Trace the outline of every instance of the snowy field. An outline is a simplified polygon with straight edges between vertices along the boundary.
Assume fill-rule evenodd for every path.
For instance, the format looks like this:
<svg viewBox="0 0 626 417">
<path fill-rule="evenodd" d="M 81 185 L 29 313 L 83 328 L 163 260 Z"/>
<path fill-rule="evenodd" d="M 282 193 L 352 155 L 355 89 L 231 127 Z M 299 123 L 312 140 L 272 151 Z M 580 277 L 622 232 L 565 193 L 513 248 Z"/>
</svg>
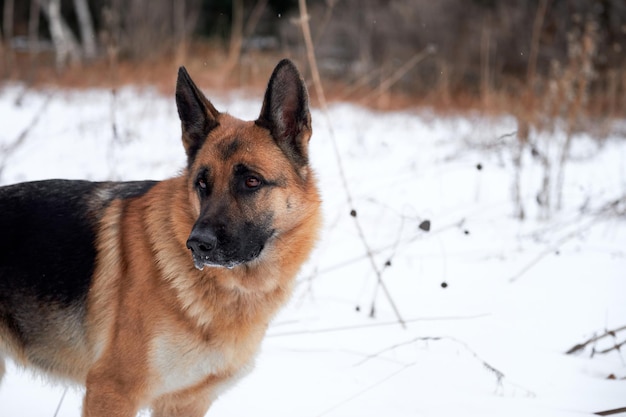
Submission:
<svg viewBox="0 0 626 417">
<path fill-rule="evenodd" d="M 273 321 L 254 372 L 215 402 L 209 416 L 331 417 L 480 416 L 582 416 L 626 406 L 626 353 L 612 348 L 626 339 L 626 329 L 593 342 L 572 356 L 564 353 L 577 344 L 626 325 L 626 142 L 618 133 L 601 142 L 577 135 L 565 173 L 563 208 L 542 221 L 535 201 L 542 177 L 541 166 L 528 150 L 524 155 L 521 182 L 527 217 L 523 222 L 514 219 L 511 193 L 514 120 L 466 116 L 442 118 L 426 112 L 379 113 L 344 104 L 332 106 L 329 119 L 314 109 L 311 152 L 324 200 L 325 226 L 321 242 L 300 276 L 292 302 Z M 69 91 L 50 89 L 36 92 L 15 85 L 0 87 L 0 184 L 48 178 L 77 178 L 100 180 L 163 179 L 177 174 L 185 164 L 174 99 L 151 91 L 126 88 L 114 94 L 107 90 Z M 0 417 L 80 416 L 82 389 L 51 383 L 10 363 L 0 390 Z M 235 94 L 216 97 L 207 91 L 217 108 L 246 119 L 255 119 L 262 99 Z M 334 151 L 333 131 L 353 203 L 349 206 Z M 550 155 L 564 137 L 559 131 L 540 139 Z M 385 287 L 381 286 L 351 212 L 353 208 Z"/>
</svg>

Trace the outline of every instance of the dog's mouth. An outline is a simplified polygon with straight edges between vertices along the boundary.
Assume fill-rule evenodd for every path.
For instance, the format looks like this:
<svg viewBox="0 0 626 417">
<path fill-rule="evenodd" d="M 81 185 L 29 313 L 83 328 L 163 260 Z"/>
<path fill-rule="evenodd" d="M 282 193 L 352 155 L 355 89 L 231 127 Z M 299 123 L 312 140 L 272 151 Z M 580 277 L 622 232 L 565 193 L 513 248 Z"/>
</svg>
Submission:
<svg viewBox="0 0 626 417">
<path fill-rule="evenodd" d="M 193 248 L 189 247 L 192 253 L 192 257 L 195 268 L 202 271 L 206 267 L 211 267 L 231 269 L 243 264 L 253 261 L 259 257 L 264 249 L 264 245 L 261 245 L 260 247 L 248 253 L 244 256 L 238 256 L 235 254 L 228 255 L 217 250 L 209 253 L 204 253 Z"/>
<path fill-rule="evenodd" d="M 223 227 L 215 226 L 200 221 L 193 227 L 185 246 L 190 250 L 195 268 L 202 270 L 206 267 L 216 267 L 232 269 L 244 264 L 254 261 L 261 256 L 268 243 L 269 239 L 274 235 L 275 229 L 247 223 L 229 232 Z"/>
<path fill-rule="evenodd" d="M 207 256 L 197 255 L 192 252 L 192 256 L 195 268 L 199 270 L 203 270 L 205 266 L 208 267 L 221 267 L 229 269 L 232 269 L 241 264 L 235 261 L 231 261 L 222 263 L 217 263 L 213 261 Z"/>
</svg>

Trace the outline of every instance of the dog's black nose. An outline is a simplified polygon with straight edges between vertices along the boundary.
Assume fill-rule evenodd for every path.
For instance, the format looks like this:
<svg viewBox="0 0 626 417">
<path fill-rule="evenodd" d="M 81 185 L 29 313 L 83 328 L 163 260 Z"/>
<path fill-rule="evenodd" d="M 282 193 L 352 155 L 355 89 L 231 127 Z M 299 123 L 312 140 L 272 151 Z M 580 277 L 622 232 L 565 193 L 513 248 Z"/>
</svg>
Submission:
<svg viewBox="0 0 626 417">
<path fill-rule="evenodd" d="M 206 256 L 212 252 L 215 248 L 217 243 L 217 238 L 212 231 L 205 230 L 201 230 L 193 229 L 186 243 L 187 248 L 191 250 L 195 255 L 202 256 Z"/>
</svg>

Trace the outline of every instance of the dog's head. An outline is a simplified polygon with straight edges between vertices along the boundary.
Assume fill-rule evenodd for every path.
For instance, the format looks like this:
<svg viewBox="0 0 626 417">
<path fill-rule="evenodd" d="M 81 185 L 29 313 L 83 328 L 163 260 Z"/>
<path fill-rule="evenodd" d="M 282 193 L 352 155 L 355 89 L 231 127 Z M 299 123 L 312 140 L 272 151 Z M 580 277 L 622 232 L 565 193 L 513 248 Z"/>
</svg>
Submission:
<svg viewBox="0 0 626 417">
<path fill-rule="evenodd" d="M 308 143 L 312 133 L 307 90 L 294 64 L 284 59 L 276 67 L 269 81 L 260 115 L 256 121 L 243 121 L 216 110 L 194 83 L 184 68 L 179 70 L 176 92 L 176 102 L 182 126 L 182 138 L 188 160 L 187 172 L 189 197 L 195 222 L 187 240 L 187 247 L 190 251 L 196 268 L 202 269 L 206 266 L 231 268 L 260 261 L 271 254 L 272 247 L 318 211 L 319 200 L 308 162 Z"/>
</svg>

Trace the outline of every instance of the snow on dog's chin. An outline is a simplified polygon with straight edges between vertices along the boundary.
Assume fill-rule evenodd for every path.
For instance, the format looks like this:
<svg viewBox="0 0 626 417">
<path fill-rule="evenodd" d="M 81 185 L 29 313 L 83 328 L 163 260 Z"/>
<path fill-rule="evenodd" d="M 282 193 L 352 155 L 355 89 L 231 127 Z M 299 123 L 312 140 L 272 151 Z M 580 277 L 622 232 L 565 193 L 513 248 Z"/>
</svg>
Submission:
<svg viewBox="0 0 626 417">
<path fill-rule="evenodd" d="M 196 269 L 202 270 L 206 267 L 216 267 L 221 268 L 232 269 L 236 267 L 245 263 L 252 262 L 256 260 L 260 257 L 263 252 L 265 245 L 263 245 L 251 253 L 247 257 L 247 259 L 240 259 L 218 260 L 212 259 L 208 256 L 197 255 L 194 253 L 192 253 L 192 258 Z"/>
<path fill-rule="evenodd" d="M 207 257 L 192 255 L 195 268 L 201 271 L 206 267 L 216 267 L 221 268 L 232 269 L 237 266 L 243 263 L 243 261 L 229 261 L 221 263 L 214 262 Z"/>
</svg>

